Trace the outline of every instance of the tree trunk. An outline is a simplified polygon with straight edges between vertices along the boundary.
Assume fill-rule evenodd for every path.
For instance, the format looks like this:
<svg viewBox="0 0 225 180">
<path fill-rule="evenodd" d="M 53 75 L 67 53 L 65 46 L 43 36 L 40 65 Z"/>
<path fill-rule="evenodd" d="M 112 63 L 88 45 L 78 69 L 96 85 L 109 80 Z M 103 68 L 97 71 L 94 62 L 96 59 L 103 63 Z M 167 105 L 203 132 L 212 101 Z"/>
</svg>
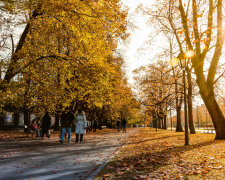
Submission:
<svg viewBox="0 0 225 180">
<path fill-rule="evenodd" d="M 21 55 L 19 55 L 20 52 L 24 46 L 24 45 L 26 41 L 27 36 L 30 31 L 31 26 L 31 22 L 38 16 L 42 14 L 39 11 L 41 7 L 39 4 L 37 9 L 33 11 L 32 15 L 29 20 L 20 38 L 16 48 L 15 53 L 13 53 L 7 69 L 4 77 L 2 81 L 1 80 L 0 90 L 5 91 L 7 86 L 12 79 L 19 71 L 19 70 L 15 68 L 17 68 L 16 64 L 17 64 L 19 60 Z"/>
<path fill-rule="evenodd" d="M 19 124 L 19 112 L 17 111 L 15 111 L 13 117 L 13 126 L 16 128 L 18 128 Z"/>
<path fill-rule="evenodd" d="M 177 115 L 177 119 L 176 132 L 184 132 L 182 127 L 181 120 L 181 106 L 177 107 L 176 106 Z"/>
<path fill-rule="evenodd" d="M 200 93 L 204 102 L 211 117 L 214 127 L 215 127 L 216 135 L 215 139 L 225 139 L 225 119 L 221 110 L 217 102 L 216 101 L 215 97 L 213 92 L 207 94 L 203 93 L 207 91 L 200 92 Z"/>
<path fill-rule="evenodd" d="M 203 50 L 201 50 L 201 45 L 199 39 L 199 31 L 198 27 L 199 27 L 197 15 L 198 15 L 196 5 L 192 3 L 192 7 L 193 11 L 192 17 L 194 26 L 193 26 L 195 37 L 195 41 L 197 41 L 195 45 L 195 49 L 194 48 L 191 41 L 189 28 L 187 20 L 187 15 L 184 8 L 182 0 L 179 0 L 179 6 L 180 16 L 182 23 L 185 35 L 185 39 L 187 46 L 188 44 L 188 49 L 192 50 L 191 49 L 195 50 L 195 54 L 191 59 L 192 60 L 192 64 L 194 68 L 196 76 L 196 81 L 199 87 L 200 94 L 205 104 L 213 122 L 215 128 L 216 134 L 215 139 L 225 139 L 225 119 L 221 110 L 215 98 L 214 91 L 215 76 L 217 72 L 217 68 L 221 57 L 224 42 L 223 21 L 223 0 L 218 0 L 215 5 L 214 1 L 209 1 L 208 22 L 208 27 L 207 42 L 206 42 Z M 212 47 L 210 45 L 212 38 L 216 42 L 208 71 L 207 78 L 205 77 L 204 66 L 204 62 L 208 53 Z M 216 7 L 217 15 L 215 23 L 216 38 L 213 38 L 212 37 L 212 32 L 214 23 L 214 19 L 213 13 L 214 7 Z"/>
<path fill-rule="evenodd" d="M 27 107 L 25 103 L 24 108 L 24 124 L 28 126 L 30 125 L 30 115 L 28 107 Z"/>
<path fill-rule="evenodd" d="M 162 123 L 161 125 L 162 121 L 162 119 L 159 115 L 158 118 L 158 128 L 161 129 L 162 129 Z"/>
<path fill-rule="evenodd" d="M 55 122 L 54 129 L 55 131 L 59 131 L 60 127 L 59 129 L 59 122 L 60 116 L 59 111 L 56 111 L 55 116 Z"/>
<path fill-rule="evenodd" d="M 99 130 L 102 130 L 102 120 L 103 118 L 105 105 L 103 105 L 101 113 L 99 120 Z"/>
<path fill-rule="evenodd" d="M 4 130 L 4 125 L 5 121 L 4 123 L 5 119 L 5 113 L 4 112 L 0 112 L 0 130 Z"/>
<path fill-rule="evenodd" d="M 188 118 L 189 122 L 190 134 L 196 134 L 194 125 L 193 116 L 192 100 L 192 82 L 190 69 L 188 67 L 187 71 L 188 87 Z"/>
<path fill-rule="evenodd" d="M 164 125 L 163 129 L 167 129 L 167 115 L 164 115 Z"/>
</svg>

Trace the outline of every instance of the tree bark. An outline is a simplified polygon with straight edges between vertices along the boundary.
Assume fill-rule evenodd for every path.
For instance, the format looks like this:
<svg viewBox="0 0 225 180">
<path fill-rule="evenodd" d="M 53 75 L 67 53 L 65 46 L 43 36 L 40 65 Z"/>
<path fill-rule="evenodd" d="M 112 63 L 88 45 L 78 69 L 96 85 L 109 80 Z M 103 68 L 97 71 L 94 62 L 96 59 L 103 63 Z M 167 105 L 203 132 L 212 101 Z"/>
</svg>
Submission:
<svg viewBox="0 0 225 180">
<path fill-rule="evenodd" d="M 176 132 L 184 132 L 182 127 L 181 120 L 181 106 L 177 106 L 179 107 L 176 107 L 177 115 L 177 119 Z"/>
<path fill-rule="evenodd" d="M 201 88 L 201 89 L 200 93 L 203 100 L 211 117 L 214 127 L 215 127 L 216 135 L 215 139 L 225 139 L 225 119 L 221 110 L 215 98 L 215 96 L 213 92 L 208 92 L 207 94 L 207 89 Z"/>
<path fill-rule="evenodd" d="M 39 15 L 41 15 L 41 13 L 37 11 L 39 11 L 40 7 L 38 9 L 33 11 L 32 15 L 29 20 L 20 38 L 16 48 L 15 53 L 12 54 L 11 60 L 9 64 L 8 68 L 3 79 L 3 87 L 0 88 L 4 88 L 5 87 L 4 85 L 8 84 L 11 80 L 18 72 L 17 70 L 16 72 L 16 68 L 19 68 L 16 65 L 16 64 L 20 58 L 20 51 L 21 51 L 23 47 L 27 36 L 30 31 L 31 25 L 31 21 L 32 21 Z"/>
<path fill-rule="evenodd" d="M 30 115 L 29 110 L 25 102 L 24 107 L 24 124 L 28 126 L 30 125 Z"/>
<path fill-rule="evenodd" d="M 163 129 L 167 129 L 167 115 L 164 115 L 164 125 Z"/>
<path fill-rule="evenodd" d="M 28 126 L 30 125 L 30 114 L 28 104 L 29 102 L 28 97 L 28 93 L 30 88 L 30 84 L 31 80 L 29 76 L 28 79 L 26 82 L 26 87 L 24 95 L 24 105 L 23 109 L 24 113 L 24 124 Z"/>
<path fill-rule="evenodd" d="M 103 105 L 102 108 L 101 114 L 99 120 L 99 130 L 102 130 L 102 121 L 104 113 L 105 105 Z"/>
<path fill-rule="evenodd" d="M 58 109 L 55 114 L 55 122 L 54 129 L 55 131 L 59 131 L 59 123 L 60 115 Z"/>
<path fill-rule="evenodd" d="M 18 111 L 14 111 L 13 120 L 13 126 L 16 128 L 18 128 L 19 124 L 19 112 Z"/>
</svg>

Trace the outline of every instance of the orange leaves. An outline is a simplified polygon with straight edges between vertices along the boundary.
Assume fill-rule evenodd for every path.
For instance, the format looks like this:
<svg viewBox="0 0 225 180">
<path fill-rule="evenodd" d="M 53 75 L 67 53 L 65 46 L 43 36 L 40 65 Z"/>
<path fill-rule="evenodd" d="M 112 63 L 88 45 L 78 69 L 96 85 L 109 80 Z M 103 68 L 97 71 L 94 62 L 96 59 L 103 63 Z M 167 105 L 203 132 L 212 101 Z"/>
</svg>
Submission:
<svg viewBox="0 0 225 180">
<path fill-rule="evenodd" d="M 197 18 L 201 18 L 203 16 L 203 12 L 202 14 L 197 14 Z"/>
<path fill-rule="evenodd" d="M 125 146 L 118 157 L 121 161 L 109 165 L 111 166 L 116 165 L 110 169 L 118 169 L 114 172 L 110 173 L 110 177 L 116 177 L 122 179 L 131 179 L 134 177 L 141 180 L 141 176 L 146 176 L 146 179 L 183 179 L 186 177 L 189 179 L 199 178 L 200 179 L 212 179 L 211 175 L 213 174 L 216 179 L 220 179 L 221 174 L 225 173 L 224 164 L 219 161 L 221 156 L 223 157 L 224 148 L 223 143 L 217 144 L 212 141 L 215 135 L 194 134 L 191 138 L 192 145 L 188 147 L 184 147 L 183 142 L 179 141 L 183 134 L 174 132 L 162 131 L 158 134 L 148 129 L 144 129 L 137 134 L 137 135 L 130 138 L 129 145 Z M 213 147 L 215 144 L 218 146 Z"/>
<path fill-rule="evenodd" d="M 127 166 L 126 162 L 125 164 L 124 162 L 123 166 Z"/>
<path fill-rule="evenodd" d="M 177 31 L 175 32 L 179 35 L 182 35 L 185 31 L 185 29 L 181 29 L 183 30 Z"/>
<path fill-rule="evenodd" d="M 194 171 L 193 174 L 196 175 L 200 174 L 202 172 L 198 171 Z"/>
<path fill-rule="evenodd" d="M 195 44 L 200 41 L 199 40 L 199 39 L 197 39 L 192 42 Z"/>
<path fill-rule="evenodd" d="M 202 171 L 202 174 L 208 174 L 208 171 Z"/>
<path fill-rule="evenodd" d="M 111 176 L 109 174 L 105 174 L 104 176 L 103 174 L 103 178 L 106 178 Z"/>
<path fill-rule="evenodd" d="M 140 159 L 134 166 L 142 165 L 142 161 Z"/>
</svg>

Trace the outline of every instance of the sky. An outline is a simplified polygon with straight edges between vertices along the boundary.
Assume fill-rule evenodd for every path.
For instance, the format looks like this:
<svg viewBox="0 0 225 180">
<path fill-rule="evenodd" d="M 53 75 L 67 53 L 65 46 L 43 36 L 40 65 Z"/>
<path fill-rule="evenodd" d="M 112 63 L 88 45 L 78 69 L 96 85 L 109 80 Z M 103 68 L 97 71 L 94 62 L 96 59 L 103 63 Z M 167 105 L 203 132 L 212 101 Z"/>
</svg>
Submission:
<svg viewBox="0 0 225 180">
<path fill-rule="evenodd" d="M 155 61 L 155 56 L 164 50 L 163 47 L 168 46 L 167 42 L 163 41 L 163 37 L 161 36 L 157 36 L 155 44 L 149 44 L 148 42 L 150 38 L 149 39 L 150 34 L 151 36 L 155 34 L 154 29 L 151 25 L 151 24 L 148 20 L 149 18 L 140 13 L 136 13 L 135 10 L 141 3 L 144 7 L 152 8 L 151 7 L 155 1 L 156 0 L 122 0 L 123 4 L 129 7 L 129 13 L 128 17 L 136 27 L 137 28 L 128 28 L 127 32 L 131 34 L 130 35 L 126 41 L 124 42 L 119 43 L 118 50 L 122 56 L 125 61 L 125 66 L 124 68 L 126 72 L 128 78 L 128 82 L 132 85 L 136 84 L 135 83 L 132 71 L 139 67 L 144 66 L 151 63 Z M 196 101 L 198 105 L 203 103 L 203 101 L 199 98 L 195 98 L 194 100 Z M 168 58 L 168 62 L 170 61 Z"/>
<path fill-rule="evenodd" d="M 124 42 L 119 43 L 118 50 L 124 59 L 125 61 L 125 70 L 127 74 L 128 78 L 128 80 L 131 84 L 134 83 L 133 78 L 132 71 L 140 67 L 148 64 L 152 62 L 154 58 L 155 55 L 160 52 L 160 48 L 149 45 L 148 46 L 149 36 L 154 33 L 154 29 L 148 21 L 149 18 L 141 13 L 141 12 L 138 13 L 135 11 L 137 7 L 141 4 L 144 6 L 151 8 L 151 7 L 154 2 L 154 0 L 122 0 L 122 3 L 128 7 L 129 8 L 129 12 L 128 19 L 136 26 L 134 27 L 128 27 L 127 32 L 131 34 L 130 35 L 126 41 Z"/>
</svg>

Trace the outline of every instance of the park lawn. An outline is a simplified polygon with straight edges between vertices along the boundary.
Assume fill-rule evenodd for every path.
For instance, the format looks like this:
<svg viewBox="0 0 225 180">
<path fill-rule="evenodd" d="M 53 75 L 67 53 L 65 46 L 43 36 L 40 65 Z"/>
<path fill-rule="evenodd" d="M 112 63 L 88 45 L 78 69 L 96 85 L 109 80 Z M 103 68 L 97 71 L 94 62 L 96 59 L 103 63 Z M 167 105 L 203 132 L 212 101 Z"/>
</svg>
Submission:
<svg viewBox="0 0 225 180">
<path fill-rule="evenodd" d="M 217 180 L 225 179 L 225 140 L 220 140 L 214 141 L 215 135 L 198 133 L 190 136 L 190 146 L 184 146 L 184 133 L 178 133 L 167 130 L 159 130 L 156 133 L 154 129 L 146 128 L 140 128 L 137 133 L 129 137 L 126 145 L 122 148 L 120 153 L 116 155 L 100 173 L 96 177 L 96 179 L 163 179 L 210 179 Z"/>
</svg>

